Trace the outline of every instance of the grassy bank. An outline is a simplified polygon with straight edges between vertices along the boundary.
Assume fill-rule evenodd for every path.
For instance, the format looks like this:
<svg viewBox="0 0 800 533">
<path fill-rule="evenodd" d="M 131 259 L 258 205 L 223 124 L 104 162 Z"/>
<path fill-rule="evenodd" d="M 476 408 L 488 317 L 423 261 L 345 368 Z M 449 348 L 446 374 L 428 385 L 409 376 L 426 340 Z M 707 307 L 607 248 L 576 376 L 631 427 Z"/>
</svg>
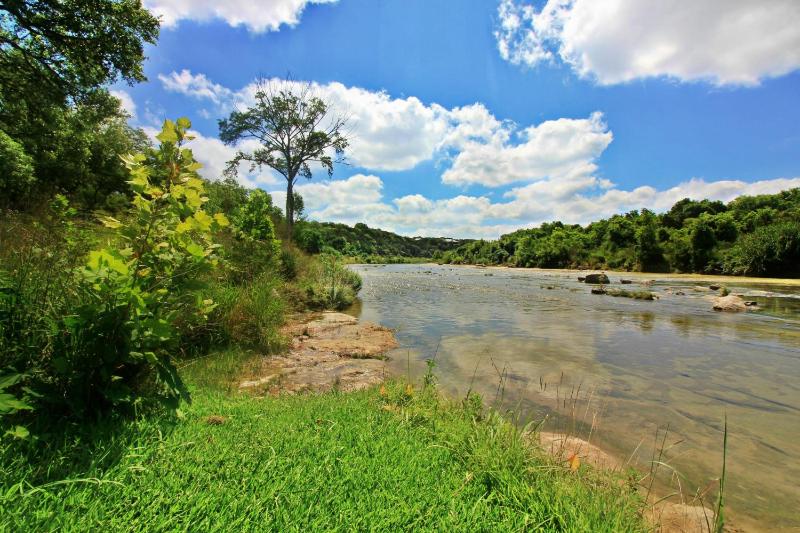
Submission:
<svg viewBox="0 0 800 533">
<path fill-rule="evenodd" d="M 639 515 L 640 504 L 633 490 L 617 478 L 582 467 L 574 473 L 565 465 L 557 464 L 530 445 L 514 426 L 494 415 L 483 416 L 474 401 L 465 406 L 446 403 L 431 390 L 409 390 L 401 383 L 357 393 L 296 397 L 257 397 L 238 394 L 221 387 L 251 357 L 233 350 L 206 358 L 182 370 L 195 398 L 182 420 L 152 417 L 131 421 L 54 428 L 40 435 L 40 441 L 4 441 L 0 450 L 0 531 L 67 530 L 332 530 L 504 530 L 637 531 L 645 529 Z"/>
</svg>

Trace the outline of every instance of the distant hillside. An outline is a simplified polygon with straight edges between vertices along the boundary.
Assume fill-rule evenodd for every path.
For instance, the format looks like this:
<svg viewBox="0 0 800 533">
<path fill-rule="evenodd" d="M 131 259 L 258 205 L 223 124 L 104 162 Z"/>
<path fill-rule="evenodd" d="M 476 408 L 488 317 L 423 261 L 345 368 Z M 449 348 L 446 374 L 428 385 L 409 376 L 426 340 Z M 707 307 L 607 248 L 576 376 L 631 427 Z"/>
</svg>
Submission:
<svg viewBox="0 0 800 533">
<path fill-rule="evenodd" d="M 348 256 L 365 258 L 370 256 L 417 258 L 433 258 L 473 241 L 466 239 L 456 239 L 440 237 L 407 237 L 383 230 L 369 227 L 365 224 L 359 222 L 352 227 L 344 224 L 310 221 L 298 223 L 296 241 L 299 246 L 309 252 L 316 253 L 329 248 Z"/>
<path fill-rule="evenodd" d="M 770 195 L 741 196 L 726 204 L 719 201 L 682 199 L 666 213 L 658 214 L 646 209 L 617 215 L 582 226 L 553 222 L 507 234 L 494 241 L 473 241 L 443 254 L 441 260 L 446 263 L 463 264 L 483 264 L 551 268 L 580 267 L 658 272 L 693 272 L 759 276 L 800 277 L 800 189 L 793 189 Z"/>
</svg>

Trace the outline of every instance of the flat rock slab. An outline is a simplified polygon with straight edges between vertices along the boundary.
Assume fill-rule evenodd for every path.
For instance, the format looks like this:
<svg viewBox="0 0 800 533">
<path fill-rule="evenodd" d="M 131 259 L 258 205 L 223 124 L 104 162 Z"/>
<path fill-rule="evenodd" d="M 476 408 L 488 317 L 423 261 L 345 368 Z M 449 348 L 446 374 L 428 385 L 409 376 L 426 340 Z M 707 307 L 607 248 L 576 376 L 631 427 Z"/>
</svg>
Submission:
<svg viewBox="0 0 800 533">
<path fill-rule="evenodd" d="M 281 392 L 297 393 L 304 392 L 324 392 L 336 388 L 343 391 L 359 390 L 382 382 L 385 377 L 385 354 L 398 345 L 391 330 L 369 322 L 361 322 L 354 317 L 341 313 L 325 312 L 320 314 L 297 316 L 284 329 L 284 334 L 291 336 L 290 349 L 285 355 L 264 359 L 259 376 L 240 383 L 240 389 L 262 389 L 274 394 Z"/>
</svg>

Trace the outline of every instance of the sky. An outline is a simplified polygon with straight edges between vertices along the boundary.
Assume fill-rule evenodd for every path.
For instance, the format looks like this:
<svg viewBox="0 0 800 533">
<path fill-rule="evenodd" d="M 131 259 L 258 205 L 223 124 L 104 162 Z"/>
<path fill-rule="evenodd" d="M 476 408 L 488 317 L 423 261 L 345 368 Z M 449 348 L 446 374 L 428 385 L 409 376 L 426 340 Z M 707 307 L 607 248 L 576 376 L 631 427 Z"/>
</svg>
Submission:
<svg viewBox="0 0 800 533">
<path fill-rule="evenodd" d="M 312 84 L 315 93 L 330 103 L 332 112 L 348 116 L 351 140 L 345 164 L 336 166 L 332 178 L 320 169 L 297 185 L 311 219 L 352 224 L 360 222 L 406 235 L 488 238 L 553 220 L 581 224 L 633 209 L 665 210 L 682 197 L 728 200 L 742 194 L 772 193 L 800 185 L 800 4 L 797 0 L 555 0 L 532 2 L 495 0 L 144 0 L 144 5 L 162 19 L 159 43 L 146 49 L 146 83 L 111 87 L 131 115 L 131 123 L 153 134 L 165 118 L 189 117 L 197 138 L 190 144 L 208 179 L 217 179 L 237 150 L 253 150 L 253 143 L 228 147 L 219 141 L 218 120 L 253 103 L 255 80 L 287 78 Z M 252 171 L 242 166 L 238 178 L 243 185 L 269 191 L 279 206 L 285 199 L 285 179 L 269 169 Z"/>
</svg>

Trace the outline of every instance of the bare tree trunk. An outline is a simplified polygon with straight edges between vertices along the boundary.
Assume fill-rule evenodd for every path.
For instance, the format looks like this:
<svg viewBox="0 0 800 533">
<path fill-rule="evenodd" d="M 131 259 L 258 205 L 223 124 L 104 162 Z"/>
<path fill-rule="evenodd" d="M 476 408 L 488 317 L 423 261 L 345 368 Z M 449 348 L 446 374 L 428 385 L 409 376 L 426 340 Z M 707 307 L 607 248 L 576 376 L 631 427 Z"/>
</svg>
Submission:
<svg viewBox="0 0 800 533">
<path fill-rule="evenodd" d="M 293 237 L 294 215 L 293 183 L 294 179 L 287 179 L 287 186 L 286 209 L 287 233 L 287 241 L 292 243 Z"/>
</svg>

